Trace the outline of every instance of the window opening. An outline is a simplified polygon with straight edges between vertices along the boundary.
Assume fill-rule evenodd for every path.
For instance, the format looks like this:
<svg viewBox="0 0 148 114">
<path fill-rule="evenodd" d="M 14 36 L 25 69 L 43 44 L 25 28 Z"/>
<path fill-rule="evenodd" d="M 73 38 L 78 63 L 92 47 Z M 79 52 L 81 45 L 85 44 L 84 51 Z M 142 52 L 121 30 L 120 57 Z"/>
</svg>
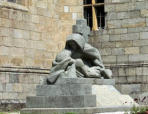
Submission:
<svg viewBox="0 0 148 114">
<path fill-rule="evenodd" d="M 25 5 L 26 1 L 27 0 L 6 0 L 4 1 L 15 3 L 22 5 Z"/>
<path fill-rule="evenodd" d="M 95 30 L 95 31 L 99 29 L 99 28 L 103 28 L 104 30 L 105 24 L 105 15 L 104 4 L 104 0 L 85 0 L 83 1 L 84 5 L 84 17 L 87 21 L 87 24 L 93 29 L 91 30 Z"/>
</svg>

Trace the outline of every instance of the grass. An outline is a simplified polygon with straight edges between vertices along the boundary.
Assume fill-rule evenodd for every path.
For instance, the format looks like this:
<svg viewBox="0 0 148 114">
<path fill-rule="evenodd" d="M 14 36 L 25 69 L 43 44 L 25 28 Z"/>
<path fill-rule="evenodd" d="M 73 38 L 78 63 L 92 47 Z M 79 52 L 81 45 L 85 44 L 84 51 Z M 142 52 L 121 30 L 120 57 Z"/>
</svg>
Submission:
<svg viewBox="0 0 148 114">
<path fill-rule="evenodd" d="M 130 109 L 130 114 L 135 114 L 139 113 L 142 114 L 146 112 L 147 110 L 148 112 L 148 107 L 147 106 L 141 107 L 139 107 L 133 106 L 131 110 Z"/>
<path fill-rule="evenodd" d="M 0 114 L 21 114 L 18 112 L 0 112 Z"/>
</svg>

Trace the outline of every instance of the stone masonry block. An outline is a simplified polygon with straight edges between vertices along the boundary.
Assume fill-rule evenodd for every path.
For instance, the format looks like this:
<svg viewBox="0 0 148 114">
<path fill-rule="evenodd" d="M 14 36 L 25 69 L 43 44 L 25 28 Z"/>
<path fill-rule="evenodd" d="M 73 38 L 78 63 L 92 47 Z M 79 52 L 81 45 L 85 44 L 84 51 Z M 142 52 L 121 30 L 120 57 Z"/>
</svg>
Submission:
<svg viewBox="0 0 148 114">
<path fill-rule="evenodd" d="M 132 19 L 126 19 L 122 20 L 121 24 L 122 22 L 121 26 L 124 28 L 131 28 L 142 27 L 146 26 L 146 23 L 145 18 L 134 18 Z"/>
<path fill-rule="evenodd" d="M 129 48 L 125 48 L 125 54 L 139 54 L 140 49 L 138 48 L 140 47 L 127 47 Z"/>
<path fill-rule="evenodd" d="M 112 48 L 112 55 L 124 55 L 124 48 Z"/>
<path fill-rule="evenodd" d="M 126 3 L 123 3 L 125 4 L 117 4 L 116 7 L 116 12 L 124 11 L 128 11 L 128 5 L 130 4 Z"/>
<path fill-rule="evenodd" d="M 141 15 L 140 11 L 134 10 L 135 11 L 130 11 L 128 15 L 129 15 L 129 18 L 139 18 Z"/>
<path fill-rule="evenodd" d="M 130 68 L 128 70 L 128 76 L 136 76 L 136 68 L 134 67 Z"/>
<path fill-rule="evenodd" d="M 110 35 L 110 41 L 120 41 L 121 40 L 120 37 L 122 36 L 118 35 Z"/>
<path fill-rule="evenodd" d="M 138 55 L 140 54 L 137 54 L 133 55 L 129 55 L 129 62 L 135 62 L 138 61 L 136 62 L 144 61 L 148 61 L 148 54 L 142 54 Z"/>
<path fill-rule="evenodd" d="M 141 32 L 140 35 L 140 39 L 148 39 L 148 32 Z"/>
<path fill-rule="evenodd" d="M 103 42 L 102 44 L 102 48 L 112 48 L 116 47 L 116 42 Z"/>
<path fill-rule="evenodd" d="M 142 92 L 147 92 L 148 88 L 148 84 L 142 84 L 142 89 L 141 87 Z"/>
<path fill-rule="evenodd" d="M 148 67 L 144 67 L 143 70 L 143 75 L 148 77 Z"/>
<path fill-rule="evenodd" d="M 140 38 L 140 34 L 138 33 L 130 33 L 128 34 L 121 34 L 121 40 L 125 41 L 126 40 L 138 40 Z"/>
<path fill-rule="evenodd" d="M 107 26 L 109 29 L 114 28 L 121 28 L 121 24 L 122 24 L 120 20 L 111 20 L 107 22 Z"/>
<path fill-rule="evenodd" d="M 148 46 L 142 46 L 140 49 L 140 53 L 144 54 L 148 54 Z"/>
<path fill-rule="evenodd" d="M 128 3 L 130 1 L 128 0 L 111 0 L 112 3 Z"/>
<path fill-rule="evenodd" d="M 106 12 L 112 12 L 116 10 L 116 8 L 114 4 L 108 4 L 107 6 L 106 4 L 105 11 Z"/>
<path fill-rule="evenodd" d="M 135 5 L 135 10 L 142 10 L 146 8 L 147 6 L 146 7 L 147 4 L 143 1 L 139 2 L 136 2 Z"/>
<path fill-rule="evenodd" d="M 109 29 L 108 33 L 112 35 L 117 34 L 123 34 L 127 33 L 127 28 L 124 28 L 120 29 Z"/>
<path fill-rule="evenodd" d="M 116 63 L 116 56 L 102 56 L 103 62 L 106 63 Z"/>
<path fill-rule="evenodd" d="M 109 41 L 109 35 L 101 35 L 99 38 L 100 41 L 103 42 Z"/>
<path fill-rule="evenodd" d="M 128 28 L 128 33 L 133 33 L 138 32 L 136 33 L 141 32 L 147 32 L 148 31 L 148 27 L 139 27 L 135 28 Z"/>
<path fill-rule="evenodd" d="M 87 84 L 102 85 L 114 85 L 115 84 L 115 80 L 113 79 L 103 79 L 89 78 L 78 78 L 80 79 L 76 78 L 61 78 L 58 80 L 57 81 L 55 84 L 57 85 L 66 84 Z"/>
<path fill-rule="evenodd" d="M 70 95 L 91 95 L 92 93 L 92 89 L 91 85 L 85 84 L 63 84 L 59 85 L 41 85 L 37 86 L 36 91 L 37 92 L 36 95 L 39 96 L 55 96 Z"/>
<path fill-rule="evenodd" d="M 136 75 L 138 76 L 142 76 L 143 74 L 143 67 L 136 67 Z"/>
<path fill-rule="evenodd" d="M 108 12 L 107 17 L 106 15 L 106 19 L 107 21 L 112 20 L 116 20 L 117 18 L 117 14 L 113 12 Z"/>
<path fill-rule="evenodd" d="M 116 42 L 116 47 L 119 48 L 132 47 L 133 45 L 133 41 L 131 40 L 132 41 L 128 40 L 130 41 L 126 40 L 128 41 L 120 41 Z"/>
<path fill-rule="evenodd" d="M 133 42 L 133 46 L 147 46 L 148 44 L 148 40 L 134 40 Z"/>
<path fill-rule="evenodd" d="M 117 63 L 128 63 L 128 55 L 119 55 L 121 56 L 117 56 Z"/>
<path fill-rule="evenodd" d="M 147 9 L 143 9 L 141 10 L 141 14 L 143 17 L 147 17 L 148 15 L 148 10 Z"/>
<path fill-rule="evenodd" d="M 27 108 L 71 108 L 86 107 L 95 107 L 96 105 L 96 96 L 94 95 L 86 95 L 84 96 L 56 96 L 44 97 L 46 96 L 42 97 L 27 97 L 27 102 L 26 104 Z"/>
<path fill-rule="evenodd" d="M 120 12 L 118 13 L 117 14 L 117 18 L 120 19 L 126 19 L 130 18 L 129 15 L 129 13 L 127 12 Z"/>
<path fill-rule="evenodd" d="M 101 49 L 99 50 L 102 56 L 103 55 L 111 55 L 111 49 L 109 48 L 104 48 L 106 49 Z"/>
<path fill-rule="evenodd" d="M 130 83 L 136 83 L 136 76 L 129 76 L 131 77 L 127 77 L 127 82 Z"/>
<path fill-rule="evenodd" d="M 119 76 L 127 76 L 127 72 L 128 73 L 126 68 L 119 68 Z"/>
<path fill-rule="evenodd" d="M 12 83 L 18 83 L 19 81 L 19 74 L 17 73 L 13 73 L 11 74 L 10 74 L 9 78 L 9 82 Z"/>
<path fill-rule="evenodd" d="M 141 84 L 122 84 L 121 87 L 121 93 L 126 94 L 134 94 L 135 92 L 135 94 L 141 91 Z"/>
<path fill-rule="evenodd" d="M 127 83 L 127 77 L 125 76 L 121 76 L 117 78 L 119 79 L 115 81 L 118 83 Z"/>
</svg>

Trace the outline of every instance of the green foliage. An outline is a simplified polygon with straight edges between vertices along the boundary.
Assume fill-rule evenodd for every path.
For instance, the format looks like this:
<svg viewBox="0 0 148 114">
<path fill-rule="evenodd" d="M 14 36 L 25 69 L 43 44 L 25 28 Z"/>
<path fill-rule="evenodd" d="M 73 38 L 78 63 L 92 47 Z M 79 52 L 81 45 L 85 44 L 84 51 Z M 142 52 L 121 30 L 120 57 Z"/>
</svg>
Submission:
<svg viewBox="0 0 148 114">
<path fill-rule="evenodd" d="M 64 113 L 67 114 L 78 114 L 74 112 L 66 112 L 68 113 Z"/>
<path fill-rule="evenodd" d="M 78 114 L 74 112 L 68 112 L 66 113 L 62 113 L 65 114 Z M 53 114 L 60 114 L 58 113 L 54 112 L 56 113 Z"/>
<path fill-rule="evenodd" d="M 130 109 L 130 114 L 145 113 L 147 110 L 148 112 L 148 107 L 147 106 L 145 107 L 139 107 L 133 106 L 131 110 Z"/>
<path fill-rule="evenodd" d="M 0 113 L 1 114 L 5 114 L 7 113 L 1 112 Z"/>
</svg>

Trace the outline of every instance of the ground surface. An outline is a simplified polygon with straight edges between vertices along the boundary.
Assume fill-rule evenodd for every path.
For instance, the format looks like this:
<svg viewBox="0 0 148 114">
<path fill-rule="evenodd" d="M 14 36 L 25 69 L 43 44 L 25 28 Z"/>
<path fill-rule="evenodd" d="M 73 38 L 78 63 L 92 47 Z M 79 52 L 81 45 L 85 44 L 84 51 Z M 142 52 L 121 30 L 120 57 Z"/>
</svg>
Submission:
<svg viewBox="0 0 148 114">
<path fill-rule="evenodd" d="M 20 112 L 0 112 L 0 114 L 20 114 Z"/>
<path fill-rule="evenodd" d="M 123 112 L 111 112 L 109 113 L 96 113 L 99 114 L 126 114 Z M 0 114 L 21 114 L 18 112 L 0 112 Z"/>
</svg>

